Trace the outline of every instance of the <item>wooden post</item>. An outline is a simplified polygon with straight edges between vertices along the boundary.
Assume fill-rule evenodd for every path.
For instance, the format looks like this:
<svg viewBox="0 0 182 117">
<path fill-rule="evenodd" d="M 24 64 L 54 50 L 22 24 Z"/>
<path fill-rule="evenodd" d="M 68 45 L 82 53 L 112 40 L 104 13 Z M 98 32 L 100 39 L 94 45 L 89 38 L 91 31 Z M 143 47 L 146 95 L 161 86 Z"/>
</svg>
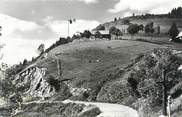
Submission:
<svg viewBox="0 0 182 117">
<path fill-rule="evenodd" d="M 62 76 L 61 69 L 61 61 L 58 57 L 56 60 L 57 62 L 57 67 L 58 77 L 60 80 L 61 74 Z"/>
<path fill-rule="evenodd" d="M 167 93 L 166 80 L 166 72 L 163 68 L 162 72 L 163 86 L 163 115 L 167 116 Z"/>
<path fill-rule="evenodd" d="M 163 115 L 166 116 L 167 116 L 167 84 L 169 84 L 169 82 L 166 77 L 166 70 L 164 69 L 162 69 L 162 77 L 163 81 L 159 82 L 156 82 L 162 84 L 163 92 L 163 106 L 162 104 L 163 111 Z"/>
<path fill-rule="evenodd" d="M 168 117 L 171 117 L 171 111 L 170 113 L 171 107 L 170 106 L 171 100 L 171 96 L 168 96 L 167 111 L 168 115 Z"/>
<path fill-rule="evenodd" d="M 60 54 L 55 54 L 56 61 L 57 67 L 57 76 L 58 74 L 57 79 L 60 80 L 61 80 L 62 72 L 61 68 L 62 70 L 61 65 L 61 61 L 58 56 Z"/>
</svg>

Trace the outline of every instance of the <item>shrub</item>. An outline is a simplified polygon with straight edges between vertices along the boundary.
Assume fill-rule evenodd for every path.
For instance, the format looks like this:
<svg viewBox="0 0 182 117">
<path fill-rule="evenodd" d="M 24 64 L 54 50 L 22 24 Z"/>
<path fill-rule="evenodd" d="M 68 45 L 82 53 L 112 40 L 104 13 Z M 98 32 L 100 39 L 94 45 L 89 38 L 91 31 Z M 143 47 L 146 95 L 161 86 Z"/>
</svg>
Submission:
<svg viewBox="0 0 182 117">
<path fill-rule="evenodd" d="M 137 34 L 140 29 L 140 26 L 137 24 L 131 24 L 128 28 L 127 30 L 129 34 L 130 33 L 132 35 L 136 34 L 136 32 Z"/>
<path fill-rule="evenodd" d="M 130 24 L 130 20 L 128 19 L 124 19 L 123 23 L 126 24 Z"/>
<path fill-rule="evenodd" d="M 105 26 L 101 25 L 100 24 L 97 28 L 96 26 L 96 30 L 105 30 Z"/>
<path fill-rule="evenodd" d="M 85 30 L 82 34 L 81 36 L 83 37 L 90 38 L 91 34 L 92 35 L 90 31 L 89 30 Z"/>
<path fill-rule="evenodd" d="M 109 33 L 114 35 L 118 36 L 122 35 L 122 32 L 117 28 L 113 26 L 113 28 L 112 26 L 109 30 Z"/>
<path fill-rule="evenodd" d="M 151 23 L 146 24 L 145 29 L 145 33 L 154 33 L 153 22 L 149 22 Z"/>
<path fill-rule="evenodd" d="M 1 80 L 0 83 L 0 97 L 5 97 L 3 98 L 8 99 L 9 96 L 14 92 L 15 92 L 15 88 L 12 84 L 11 81 L 10 81 L 6 79 L 5 80 Z"/>
</svg>

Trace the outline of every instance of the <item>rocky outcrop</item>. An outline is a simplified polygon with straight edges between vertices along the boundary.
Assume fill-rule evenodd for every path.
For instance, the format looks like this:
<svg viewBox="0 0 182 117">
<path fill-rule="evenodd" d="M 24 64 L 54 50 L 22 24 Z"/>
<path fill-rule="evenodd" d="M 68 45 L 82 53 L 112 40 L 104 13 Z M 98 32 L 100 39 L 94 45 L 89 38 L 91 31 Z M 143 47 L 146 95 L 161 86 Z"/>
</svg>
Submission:
<svg viewBox="0 0 182 117">
<path fill-rule="evenodd" d="M 32 68 L 29 68 L 25 70 L 17 75 L 15 77 L 12 82 L 18 90 L 19 91 L 23 92 L 23 94 L 27 95 L 31 95 L 33 97 L 39 97 L 44 98 L 53 96 L 55 94 L 55 90 L 56 90 L 54 86 L 50 85 L 50 83 L 46 81 L 46 68 L 30 67 Z"/>
</svg>

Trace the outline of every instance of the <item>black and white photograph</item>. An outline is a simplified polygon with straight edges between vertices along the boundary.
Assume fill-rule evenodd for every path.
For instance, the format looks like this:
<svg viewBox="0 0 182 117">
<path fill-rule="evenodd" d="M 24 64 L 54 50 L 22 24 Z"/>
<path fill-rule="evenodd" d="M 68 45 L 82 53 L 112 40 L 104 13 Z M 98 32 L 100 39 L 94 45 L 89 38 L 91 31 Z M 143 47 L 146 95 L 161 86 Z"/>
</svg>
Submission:
<svg viewBox="0 0 182 117">
<path fill-rule="evenodd" d="M 0 117 L 182 117 L 182 0 L 0 0 Z"/>
</svg>

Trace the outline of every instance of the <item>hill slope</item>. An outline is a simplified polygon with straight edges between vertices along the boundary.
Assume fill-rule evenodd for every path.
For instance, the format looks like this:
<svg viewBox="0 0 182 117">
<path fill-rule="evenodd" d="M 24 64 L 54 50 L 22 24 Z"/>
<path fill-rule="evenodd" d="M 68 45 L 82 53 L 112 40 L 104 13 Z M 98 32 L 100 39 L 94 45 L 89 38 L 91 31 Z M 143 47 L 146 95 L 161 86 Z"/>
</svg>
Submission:
<svg viewBox="0 0 182 117">
<path fill-rule="evenodd" d="M 114 21 L 107 22 L 103 24 L 101 24 L 107 28 L 105 29 L 108 29 L 113 26 L 117 27 L 118 28 L 122 31 L 122 30 L 126 30 L 124 31 L 126 32 L 128 25 L 126 25 L 124 24 L 124 20 L 128 19 L 130 22 L 131 23 L 136 24 L 140 24 L 138 25 L 143 24 L 145 26 L 147 23 L 154 22 L 154 26 L 155 28 L 158 24 L 160 26 L 161 32 L 162 33 L 167 33 L 169 29 L 173 22 L 175 22 L 177 25 L 180 31 L 182 31 L 182 19 L 180 18 L 168 18 L 167 16 L 165 17 L 157 17 L 153 16 L 155 17 L 144 18 L 140 17 L 128 17 L 121 19 L 118 20 L 114 22 Z"/>
<path fill-rule="evenodd" d="M 37 65 L 39 67 L 46 67 L 48 70 L 48 74 L 57 77 L 57 72 L 56 61 L 54 55 L 56 53 L 61 53 L 59 57 L 60 57 L 62 66 L 61 65 L 63 74 L 61 79 L 72 79 L 67 83 L 73 88 L 81 88 L 77 90 L 82 90 L 83 87 L 86 91 L 87 92 L 83 94 L 83 97 L 80 97 L 80 95 L 74 95 L 73 98 L 79 96 L 79 98 L 83 99 L 92 100 L 96 100 L 97 95 L 99 92 L 101 88 L 105 83 L 110 81 L 119 76 L 115 76 L 119 71 L 130 62 L 130 59 L 141 53 L 144 53 L 158 47 L 162 47 L 159 45 L 144 42 L 121 40 L 113 40 L 111 41 L 97 41 L 91 42 L 73 43 L 62 45 L 54 49 L 49 53 L 48 54 L 47 58 L 44 59 L 38 62 Z"/>
<path fill-rule="evenodd" d="M 16 88 L 21 88 L 21 86 L 25 87 L 22 94 L 26 96 L 29 92 L 26 90 L 34 89 L 30 91 L 35 100 L 39 97 L 47 98 L 49 100 L 61 101 L 66 99 L 88 101 L 95 101 L 111 103 L 117 103 L 133 107 L 133 108 L 137 109 L 141 117 L 149 117 L 158 116 L 161 112 L 161 108 L 162 90 L 161 85 L 157 85 L 156 82 L 160 81 L 162 67 L 160 66 L 170 63 L 167 72 L 172 83 L 169 88 L 176 86 L 180 81 L 181 72 L 177 70 L 182 62 L 182 59 L 174 54 L 173 50 L 165 47 L 167 45 L 162 45 L 139 41 L 129 40 L 116 40 L 106 41 L 100 40 L 102 41 L 90 41 L 70 43 L 56 47 L 44 56 L 40 57 L 30 68 L 17 75 L 14 79 Z M 62 77 L 58 76 L 57 71 L 57 63 L 55 55 L 61 60 Z M 179 110 L 175 110 L 174 113 L 182 111 Z M 172 44 L 167 46 L 176 46 Z M 179 96 L 177 93 L 173 96 Z M 58 82 L 61 80 L 65 80 L 66 81 Z M 30 101 L 34 101 L 33 97 Z M 56 90 L 57 85 L 59 90 Z M 40 95 L 34 95 L 36 94 L 42 94 Z M 38 73 L 36 69 L 38 69 Z"/>
</svg>

